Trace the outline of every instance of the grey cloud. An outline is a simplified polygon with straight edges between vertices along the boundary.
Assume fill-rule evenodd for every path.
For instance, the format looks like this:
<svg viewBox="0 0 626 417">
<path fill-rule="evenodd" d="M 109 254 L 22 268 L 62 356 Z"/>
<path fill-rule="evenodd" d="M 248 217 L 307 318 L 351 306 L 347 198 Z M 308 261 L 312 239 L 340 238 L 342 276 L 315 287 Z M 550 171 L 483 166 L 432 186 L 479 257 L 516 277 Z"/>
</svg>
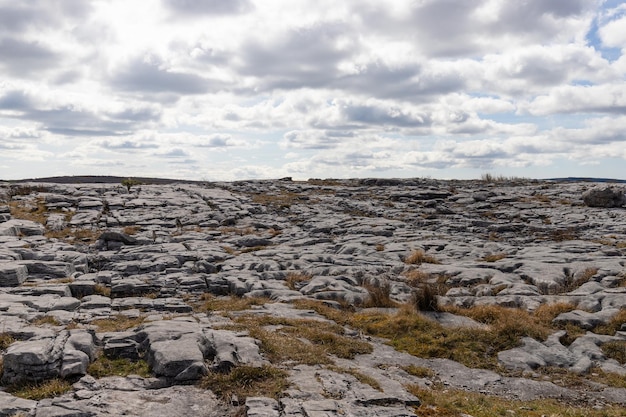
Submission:
<svg viewBox="0 0 626 417">
<path fill-rule="evenodd" d="M 224 15 L 245 13 L 253 9 L 252 3 L 248 0 L 163 0 L 163 4 L 170 10 L 178 15 L 182 15 L 190 17 L 195 17 L 205 15 Z"/>
<path fill-rule="evenodd" d="M 227 147 L 233 146 L 231 142 L 232 138 L 230 135 L 213 135 L 204 142 L 199 143 L 194 146 L 200 147 L 213 148 Z"/>
<path fill-rule="evenodd" d="M 326 22 L 310 27 L 291 30 L 272 44 L 268 44 L 257 41 L 250 42 L 243 46 L 241 54 L 244 63 L 240 70 L 242 74 L 247 75 L 258 76 L 262 82 L 261 88 L 268 90 L 273 89 L 294 89 L 308 87 L 319 87 L 328 86 L 335 78 L 338 72 L 337 66 L 340 61 L 359 51 L 351 48 L 339 48 L 336 43 L 341 36 L 354 36 L 344 24 Z"/>
<path fill-rule="evenodd" d="M 371 125 L 405 127 L 420 127 L 430 125 L 432 121 L 428 115 L 414 115 L 405 113 L 399 108 L 386 108 L 378 106 L 358 105 L 349 105 L 342 109 L 343 113 L 349 121 Z"/>
<path fill-rule="evenodd" d="M 83 19 L 92 11 L 93 7 L 92 2 L 83 0 L 19 0 L 21 1 L 3 2 L 6 4 L 0 4 L 0 30 L 7 30 L 13 33 L 20 32 L 29 28 L 38 28 L 54 26 L 59 24 L 69 18 L 79 19 Z"/>
<path fill-rule="evenodd" d="M 19 113 L 13 117 L 23 120 L 28 120 L 42 124 L 42 129 L 54 133 L 72 136 L 115 136 L 128 133 L 144 122 L 160 119 L 160 113 L 150 108 L 146 109 L 129 109 L 118 112 L 105 112 L 101 114 L 87 110 L 77 109 L 72 106 L 66 105 L 43 109 L 28 95 L 22 91 L 12 90 L 0 97 L 0 109 L 15 111 Z"/>
<path fill-rule="evenodd" d="M 105 149 L 118 150 L 132 150 L 153 149 L 157 149 L 158 147 L 156 144 L 141 142 L 135 140 L 113 141 L 109 140 L 105 140 L 97 144 Z"/>
<path fill-rule="evenodd" d="M 444 94 L 461 90 L 465 87 L 466 81 L 461 75 L 453 72 L 433 73 L 425 71 L 421 66 L 414 64 L 406 65 L 396 68 L 391 68 L 380 63 L 371 63 L 357 74 L 342 77 L 334 83 L 334 87 L 347 89 L 359 93 L 366 93 L 372 96 L 382 98 L 399 98 L 417 102 L 422 101 L 433 95 Z"/>
<path fill-rule="evenodd" d="M 46 69 L 58 65 L 60 55 L 37 42 L 28 42 L 11 38 L 5 38 L 0 40 L 0 56 L 2 56 L 2 60 L 0 64 L 7 72 L 14 76 L 18 76 L 29 75 Z"/>
<path fill-rule="evenodd" d="M 284 144 L 287 148 L 310 149 L 315 149 L 319 150 L 324 149 L 331 149 L 337 147 L 341 142 L 341 136 L 333 136 L 324 131 L 291 131 L 283 134 Z"/>
<path fill-rule="evenodd" d="M 120 90 L 146 93 L 201 94 L 208 92 L 211 86 L 210 81 L 204 78 L 194 74 L 168 71 L 159 67 L 158 63 L 151 63 L 136 59 L 128 65 L 117 72 L 110 80 L 110 84 L 115 88 Z"/>
</svg>

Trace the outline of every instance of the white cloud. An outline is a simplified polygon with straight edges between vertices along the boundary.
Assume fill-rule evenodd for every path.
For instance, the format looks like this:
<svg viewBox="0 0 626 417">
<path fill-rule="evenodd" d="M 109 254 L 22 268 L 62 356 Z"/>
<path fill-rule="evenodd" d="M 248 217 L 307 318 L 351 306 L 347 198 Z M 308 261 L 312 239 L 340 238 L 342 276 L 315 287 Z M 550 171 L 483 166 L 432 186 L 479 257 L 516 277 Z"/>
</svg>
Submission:
<svg viewBox="0 0 626 417">
<path fill-rule="evenodd" d="M 494 167 L 529 167 L 529 171 L 557 160 L 586 161 L 625 157 L 622 116 L 626 111 L 625 5 L 590 0 L 509 2 L 505 0 L 393 0 L 384 4 L 378 1 L 235 0 L 231 2 L 175 0 L 122 1 L 34 0 L 26 2 L 0 2 L 0 165 L 0 177 L 13 176 L 27 158 L 47 158 L 50 162 L 36 171 L 73 174 L 87 170 L 119 171 L 126 175 L 147 175 L 230 179 L 288 175 L 313 176 L 406 175 L 417 172 L 435 176 Z"/>
</svg>

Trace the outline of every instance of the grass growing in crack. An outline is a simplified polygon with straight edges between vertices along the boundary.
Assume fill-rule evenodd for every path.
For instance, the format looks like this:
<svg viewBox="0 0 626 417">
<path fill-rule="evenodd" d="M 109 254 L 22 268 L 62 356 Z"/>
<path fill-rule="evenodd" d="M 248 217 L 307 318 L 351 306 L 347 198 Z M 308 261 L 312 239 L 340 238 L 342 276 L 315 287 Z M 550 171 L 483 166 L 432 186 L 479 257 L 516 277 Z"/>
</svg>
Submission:
<svg viewBox="0 0 626 417">
<path fill-rule="evenodd" d="M 268 298 L 258 297 L 234 297 L 236 296 L 219 297 L 205 292 L 200 298 L 200 301 L 194 305 L 194 311 L 201 313 L 215 311 L 220 311 L 224 312 L 249 310 L 254 306 L 260 306 L 272 301 Z"/>
<path fill-rule="evenodd" d="M 457 417 L 461 415 L 471 415 L 477 417 L 496 417 L 507 416 L 530 417 L 548 416 L 571 417 L 614 417 L 623 416 L 623 408 L 619 406 L 609 406 L 602 409 L 597 409 L 589 407 L 564 406 L 563 402 L 552 399 L 545 399 L 529 401 L 521 401 L 458 390 L 433 390 L 410 384 L 406 389 L 421 400 L 422 404 L 416 408 L 417 414 L 422 417 Z"/>
<path fill-rule="evenodd" d="M 72 385 L 69 381 L 62 379 L 53 379 L 37 383 L 25 383 L 12 385 L 7 387 L 6 391 L 17 397 L 33 400 L 39 400 L 56 397 L 68 392 L 72 390 Z"/>
<path fill-rule="evenodd" d="M 288 373 L 275 367 L 266 365 L 262 367 L 240 366 L 233 368 L 230 373 L 223 373 L 211 372 L 203 378 L 200 383 L 201 387 L 212 391 L 218 396 L 228 402 L 235 394 L 240 401 L 248 397 L 259 396 L 271 397 L 277 399 L 282 392 L 289 386 L 287 379 Z"/>
<path fill-rule="evenodd" d="M 369 308 L 375 307 L 380 308 L 390 308 L 397 307 L 398 304 L 393 300 L 391 298 L 391 288 L 390 283 L 386 282 L 377 286 L 370 284 L 366 284 L 363 286 L 368 292 L 368 297 L 363 304 L 362 307 Z"/>
<path fill-rule="evenodd" d="M 320 303 L 302 301 L 294 304 L 301 308 L 310 308 L 338 323 L 359 329 L 367 334 L 388 339 L 388 343 L 398 350 L 407 352 L 415 356 L 426 358 L 445 358 L 454 360 L 473 368 L 499 369 L 497 357 L 498 352 L 519 346 L 522 337 L 531 337 L 538 340 L 545 340 L 554 330 L 546 321 L 551 314 L 547 311 L 542 312 L 541 319 L 521 309 L 512 309 L 495 306 L 484 306 L 467 309 L 451 309 L 453 313 L 466 315 L 488 326 L 484 328 L 447 328 L 421 315 L 410 305 L 403 305 L 396 314 L 387 314 L 380 312 L 352 312 L 333 309 Z M 556 315 L 557 308 L 551 313 Z"/>
<path fill-rule="evenodd" d="M 482 261 L 491 263 L 506 258 L 508 255 L 505 253 L 499 253 L 495 254 L 489 254 L 480 259 Z"/>
<path fill-rule="evenodd" d="M 287 274 L 285 279 L 287 287 L 292 290 L 297 290 L 304 285 L 310 281 L 312 277 L 306 273 L 298 272 L 291 272 Z"/>
<path fill-rule="evenodd" d="M 124 358 L 110 359 L 103 355 L 102 355 L 89 365 L 87 372 L 90 375 L 96 378 L 100 378 L 110 376 L 127 376 L 132 374 L 147 378 L 152 375 L 146 361 L 141 359 L 136 361 Z"/>
<path fill-rule="evenodd" d="M 94 293 L 97 295 L 105 296 L 106 297 L 110 297 L 111 293 L 111 288 L 103 284 L 96 284 L 94 287 Z"/>
<path fill-rule="evenodd" d="M 12 337 L 9 333 L 5 332 L 1 332 L 3 333 L 0 333 L 0 351 L 7 349 L 12 343 L 16 341 L 16 339 Z"/>
<path fill-rule="evenodd" d="M 409 374 L 419 378 L 431 378 L 435 377 L 435 372 L 428 368 L 416 366 L 414 365 L 409 365 L 401 368 Z"/>
<path fill-rule="evenodd" d="M 382 388 L 376 379 L 360 372 L 355 368 L 349 368 L 341 367 L 334 365 L 330 365 L 326 368 L 337 373 L 346 374 L 350 375 L 354 377 L 360 382 L 364 384 L 368 385 L 377 390 L 383 392 Z"/>
<path fill-rule="evenodd" d="M 608 335 L 614 335 L 626 322 L 626 307 L 622 307 L 620 310 L 607 324 L 598 326 L 593 330 L 594 333 Z"/>
<path fill-rule="evenodd" d="M 42 316 L 32 321 L 31 324 L 36 325 L 43 325 L 60 326 L 61 324 L 55 317 L 51 316 Z"/>
<path fill-rule="evenodd" d="M 131 318 L 121 314 L 112 317 L 107 319 L 98 319 L 94 320 L 89 324 L 96 326 L 99 332 L 118 332 L 123 331 L 137 327 L 142 324 L 146 317 L 141 317 Z"/>
<path fill-rule="evenodd" d="M 605 343 L 601 346 L 602 351 L 607 357 L 613 359 L 617 361 L 622 365 L 626 364 L 626 341 L 623 341 L 613 341 Z"/>
<path fill-rule="evenodd" d="M 244 329 L 247 329 L 252 337 L 261 341 L 261 350 L 272 363 L 278 363 L 287 362 L 310 365 L 319 364 L 331 364 L 330 354 L 341 358 L 352 359 L 358 354 L 370 353 L 373 348 L 369 343 L 356 339 L 343 336 L 343 329 L 340 325 L 317 320 L 301 320 L 267 317 L 243 316 L 235 319 L 236 323 Z"/>
<path fill-rule="evenodd" d="M 426 254 L 423 250 L 414 250 L 409 256 L 408 255 L 404 261 L 406 264 L 417 265 L 424 263 L 436 264 L 440 264 L 440 261 L 431 255 Z"/>
</svg>

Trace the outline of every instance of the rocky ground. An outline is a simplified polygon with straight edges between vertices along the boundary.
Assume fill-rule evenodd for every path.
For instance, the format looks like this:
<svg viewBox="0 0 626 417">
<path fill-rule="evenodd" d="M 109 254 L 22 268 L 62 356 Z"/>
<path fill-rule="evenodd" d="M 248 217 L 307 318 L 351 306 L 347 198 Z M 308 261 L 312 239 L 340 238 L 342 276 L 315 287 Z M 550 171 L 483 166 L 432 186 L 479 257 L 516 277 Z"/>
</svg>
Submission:
<svg viewBox="0 0 626 417">
<path fill-rule="evenodd" d="M 271 416 L 420 416 L 415 388 L 460 390 L 528 401 L 544 397 L 598 408 L 626 406 L 626 387 L 588 380 L 584 385 L 563 385 L 541 369 L 558 369 L 584 378 L 595 373 L 626 377 L 625 363 L 606 354 L 603 345 L 626 349 L 626 215 L 623 190 L 582 198 L 595 184 L 584 182 L 385 180 L 312 180 L 301 182 L 286 180 L 222 183 L 183 183 L 123 186 L 119 184 L 0 183 L 0 346 L 3 388 L 0 392 L 0 416 L 226 415 Z M 497 353 L 498 368 L 474 369 L 446 358 L 412 356 L 359 328 L 336 323 L 303 301 L 318 300 L 347 314 L 372 311 L 392 315 L 401 311 L 391 303 L 376 304 L 376 294 L 409 305 L 429 285 L 439 291 L 439 306 L 470 308 L 493 305 L 533 312 L 543 305 L 570 305 L 553 319 L 554 332 L 543 340 L 523 337 L 516 346 Z M 246 386 L 262 380 L 284 380 L 284 384 L 247 396 L 220 389 L 217 380 L 238 374 Z M 15 387 L 35 387 L 50 380 L 74 384 L 50 399 L 23 399 Z M 421 313 L 449 329 L 487 326 L 455 311 Z M 147 365 L 143 374 L 137 366 L 126 372 L 97 370 L 107 360 Z M 292 340 L 304 351 L 308 345 L 316 357 L 285 356 Z M 617 324 L 615 332 L 597 331 L 602 327 Z"/>
</svg>

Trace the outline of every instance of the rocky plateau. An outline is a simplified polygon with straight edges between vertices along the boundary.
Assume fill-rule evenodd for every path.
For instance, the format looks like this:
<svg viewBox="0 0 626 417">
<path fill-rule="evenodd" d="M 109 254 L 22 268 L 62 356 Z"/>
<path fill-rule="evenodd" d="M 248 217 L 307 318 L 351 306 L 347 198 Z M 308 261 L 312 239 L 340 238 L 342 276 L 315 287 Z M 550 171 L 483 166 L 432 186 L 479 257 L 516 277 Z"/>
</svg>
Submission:
<svg viewBox="0 0 626 417">
<path fill-rule="evenodd" d="M 602 350 L 608 344 L 626 349 L 626 325 L 622 321 L 611 335 L 596 330 L 626 315 L 626 200 L 623 189 L 586 182 L 512 180 L 486 181 L 450 181 L 423 179 L 284 180 L 119 185 L 115 183 L 0 183 L 0 351 L 1 363 L 0 416 L 222 416 L 233 415 L 289 417 L 348 416 L 417 416 L 421 399 L 407 387 L 445 388 L 526 401 L 542 398 L 599 408 L 626 406 L 626 388 L 588 380 L 583 386 L 564 386 L 540 371 L 556 368 L 585 378 L 596 371 L 626 377 L 626 366 Z M 424 317 L 450 329 L 487 326 L 457 312 L 480 306 L 497 306 L 534 312 L 542 306 L 556 304 L 572 306 L 554 318 L 554 332 L 544 340 L 524 336 L 515 347 L 497 352 L 498 369 L 472 368 L 448 358 L 414 356 L 361 329 L 336 323 L 304 303 L 314 301 L 332 309 L 395 314 L 429 284 L 437 285 L 438 311 L 422 311 Z M 289 331 L 292 323 L 318 323 L 340 329 L 339 336 L 364 349 L 346 356 L 332 354 L 317 363 L 294 360 L 276 361 L 259 334 L 287 335 L 311 346 L 324 343 Z M 205 382 L 208 375 L 229 375 L 240 369 L 271 369 L 283 372 L 287 383 L 276 395 L 225 396 Z M 24 399 L 12 389 L 53 380 L 69 381 L 70 390 L 45 399 Z M 148 374 L 102 375 L 92 370 L 102 358 L 146 363 Z M 378 289 L 398 305 L 378 306 L 372 298 Z M 239 309 L 229 308 L 228 303 L 256 300 Z M 420 376 L 407 372 L 408 366 L 429 371 Z M 245 329 L 245 323 L 254 321 L 256 331 Z M 577 328 L 575 340 L 564 340 Z"/>
</svg>

